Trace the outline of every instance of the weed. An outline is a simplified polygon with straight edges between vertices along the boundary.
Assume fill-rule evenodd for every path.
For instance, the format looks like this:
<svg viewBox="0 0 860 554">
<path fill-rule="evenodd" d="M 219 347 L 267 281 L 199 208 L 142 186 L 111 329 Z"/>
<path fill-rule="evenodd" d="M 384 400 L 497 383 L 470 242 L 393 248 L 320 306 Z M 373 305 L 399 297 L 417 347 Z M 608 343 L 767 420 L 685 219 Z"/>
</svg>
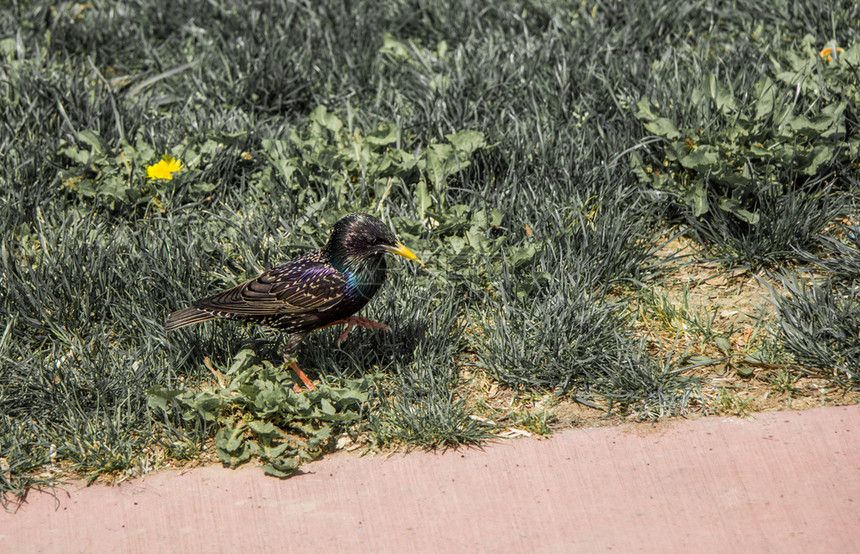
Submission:
<svg viewBox="0 0 860 554">
<path fill-rule="evenodd" d="M 730 388 L 726 387 L 721 387 L 718 392 L 715 408 L 717 413 L 729 414 L 741 417 L 745 416 L 754 411 L 754 405 L 752 400 L 744 397 Z"/>
</svg>

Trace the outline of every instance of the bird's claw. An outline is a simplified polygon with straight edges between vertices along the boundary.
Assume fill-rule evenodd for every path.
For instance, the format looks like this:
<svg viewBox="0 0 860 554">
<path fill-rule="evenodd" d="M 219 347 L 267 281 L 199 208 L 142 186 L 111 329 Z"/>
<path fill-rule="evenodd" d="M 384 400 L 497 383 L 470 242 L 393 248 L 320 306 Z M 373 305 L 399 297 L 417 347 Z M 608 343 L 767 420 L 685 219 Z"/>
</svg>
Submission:
<svg viewBox="0 0 860 554">
<path fill-rule="evenodd" d="M 390 331 L 390 327 L 386 325 L 364 317 L 354 316 L 349 317 L 339 321 L 335 324 L 344 323 L 348 326 L 338 338 L 336 343 L 338 348 L 346 338 L 353 327 L 358 326 L 364 327 L 364 328 Z"/>
</svg>

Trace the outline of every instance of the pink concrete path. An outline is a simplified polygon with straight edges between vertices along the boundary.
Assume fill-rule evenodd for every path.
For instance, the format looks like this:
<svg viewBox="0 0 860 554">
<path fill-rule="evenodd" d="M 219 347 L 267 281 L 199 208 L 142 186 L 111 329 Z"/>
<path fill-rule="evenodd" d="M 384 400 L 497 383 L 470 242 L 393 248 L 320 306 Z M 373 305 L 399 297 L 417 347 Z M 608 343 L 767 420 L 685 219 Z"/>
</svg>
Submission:
<svg viewBox="0 0 860 554">
<path fill-rule="evenodd" d="M 211 466 L 186 472 L 163 471 L 117 486 L 69 487 L 71 497 L 61 496 L 59 508 L 48 494 L 33 494 L 17 514 L 0 513 L 0 551 L 11 553 L 48 552 L 453 552 L 860 552 L 860 405 L 804 411 L 758 414 L 752 419 L 710 418 L 670 423 L 655 430 L 646 425 L 566 431 L 547 440 L 517 439 L 478 449 L 432 454 L 417 452 L 385 458 L 339 454 L 306 466 L 306 473 L 285 481 L 265 477 L 258 468 L 227 469 Z"/>
</svg>

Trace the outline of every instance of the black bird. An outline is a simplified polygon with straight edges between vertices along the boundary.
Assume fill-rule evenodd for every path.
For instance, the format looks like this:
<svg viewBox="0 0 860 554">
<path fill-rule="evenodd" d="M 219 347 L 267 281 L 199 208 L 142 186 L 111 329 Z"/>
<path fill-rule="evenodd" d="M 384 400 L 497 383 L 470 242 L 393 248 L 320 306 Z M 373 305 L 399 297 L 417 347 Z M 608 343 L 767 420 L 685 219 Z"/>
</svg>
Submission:
<svg viewBox="0 0 860 554">
<path fill-rule="evenodd" d="M 308 333 L 324 327 L 345 323 L 347 327 L 337 340 L 340 345 L 354 325 L 379 329 L 389 329 L 385 325 L 366 318 L 353 316 L 377 293 L 386 278 L 385 253 L 393 253 L 424 264 L 395 237 L 394 233 L 379 219 L 363 213 L 353 213 L 342 218 L 334 226 L 328 242 L 322 249 L 304 254 L 266 272 L 255 279 L 218 294 L 194 301 L 191 306 L 170 314 L 165 326 L 167 331 L 216 318 L 224 318 L 256 323 L 274 328 L 288 334 L 285 359 L 309 389 L 316 388 L 292 358 L 298 345 Z"/>
</svg>

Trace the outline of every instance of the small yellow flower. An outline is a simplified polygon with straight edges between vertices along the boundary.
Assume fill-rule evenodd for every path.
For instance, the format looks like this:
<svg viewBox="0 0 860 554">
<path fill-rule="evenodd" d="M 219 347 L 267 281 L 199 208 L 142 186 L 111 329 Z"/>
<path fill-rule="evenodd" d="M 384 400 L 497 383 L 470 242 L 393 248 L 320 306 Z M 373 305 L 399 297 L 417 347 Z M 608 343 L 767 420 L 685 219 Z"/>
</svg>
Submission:
<svg viewBox="0 0 860 554">
<path fill-rule="evenodd" d="M 835 45 L 835 43 L 830 46 L 826 47 L 820 51 L 820 57 L 824 59 L 829 63 L 832 61 L 833 52 L 844 53 L 844 49 Z"/>
<path fill-rule="evenodd" d="M 161 161 L 147 168 L 147 175 L 149 179 L 160 179 L 173 180 L 173 173 L 180 171 L 183 169 L 182 161 L 166 154 Z"/>
</svg>

